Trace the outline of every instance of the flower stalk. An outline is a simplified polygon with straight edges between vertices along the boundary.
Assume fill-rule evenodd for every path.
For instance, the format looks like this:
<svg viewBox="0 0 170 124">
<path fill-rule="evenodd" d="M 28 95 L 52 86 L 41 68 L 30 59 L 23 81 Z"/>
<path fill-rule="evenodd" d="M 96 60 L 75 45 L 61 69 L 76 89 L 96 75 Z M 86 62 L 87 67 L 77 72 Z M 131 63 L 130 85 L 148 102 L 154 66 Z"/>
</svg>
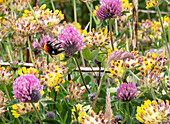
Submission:
<svg viewBox="0 0 170 124">
<path fill-rule="evenodd" d="M 111 41 L 112 50 L 114 51 L 114 47 L 112 34 L 112 21 L 113 20 L 109 19 L 109 28 Z"/>
<path fill-rule="evenodd" d="M 75 60 L 77 64 L 81 78 L 85 87 L 86 87 L 86 89 L 88 92 L 89 94 L 90 92 L 87 86 L 83 77 L 82 72 L 80 68 L 80 66 L 78 62 L 78 59 L 76 57 Z"/>
<path fill-rule="evenodd" d="M 130 102 L 126 102 L 126 106 L 127 112 L 129 119 L 128 120 L 128 124 L 132 124 L 130 117 L 130 116 L 129 103 Z"/>
<path fill-rule="evenodd" d="M 14 61 L 14 57 L 12 55 L 11 46 L 10 45 L 9 38 L 7 38 L 8 45 L 7 46 L 7 51 L 9 55 L 10 60 L 11 62 Z"/>
<path fill-rule="evenodd" d="M 22 49 L 20 49 L 19 52 L 20 52 L 20 56 L 21 62 L 24 62 L 23 57 Z"/>
<path fill-rule="evenodd" d="M 89 32 L 91 32 L 92 28 L 92 17 L 93 13 L 90 10 L 90 23 Z M 91 9 L 92 10 L 93 5 L 94 4 L 90 3 L 90 7 Z"/>
<path fill-rule="evenodd" d="M 118 30 L 117 19 L 115 19 L 115 30 L 117 36 L 118 34 Z"/>
<path fill-rule="evenodd" d="M 95 97 L 94 100 L 92 107 L 92 110 L 94 110 L 97 100 L 98 97 L 100 92 L 101 87 L 103 83 L 103 80 L 105 76 L 105 68 L 104 71 L 102 78 L 98 87 L 98 89 Z"/>
<path fill-rule="evenodd" d="M 27 3 L 35 19 L 38 24 L 39 24 L 39 22 L 35 15 L 35 14 L 28 0 L 26 0 Z"/>
<path fill-rule="evenodd" d="M 90 13 L 92 13 L 92 9 L 87 2 L 85 2 L 88 9 L 89 9 Z M 96 25 L 97 28 L 98 26 L 98 24 L 96 19 L 94 15 L 92 14 L 93 19 Z"/>
<path fill-rule="evenodd" d="M 19 124 L 21 124 L 20 120 L 17 118 L 16 119 L 18 123 Z"/>
<path fill-rule="evenodd" d="M 5 61 L 5 58 L 3 52 L 3 48 L 2 43 L 0 43 L 0 47 L 1 51 L 0 51 L 3 62 Z"/>
<path fill-rule="evenodd" d="M 29 52 L 31 60 L 31 61 L 33 64 L 34 65 L 35 64 L 33 60 L 32 52 L 31 45 L 29 38 L 28 39 L 28 44 Z"/>
<path fill-rule="evenodd" d="M 150 89 L 151 93 L 153 99 L 156 100 L 155 95 L 153 88 Z"/>
<path fill-rule="evenodd" d="M 73 0 L 73 4 L 74 16 L 74 20 L 76 25 L 76 29 L 78 29 L 77 24 L 77 18 L 76 5 L 76 0 Z"/>
<path fill-rule="evenodd" d="M 11 99 L 8 92 L 7 88 L 5 84 L 3 84 L 4 89 L 7 97 L 10 102 L 11 100 Z"/>
<path fill-rule="evenodd" d="M 162 20 L 161 16 L 162 18 L 161 13 L 159 7 L 157 7 L 159 17 L 161 24 L 161 25 L 163 36 L 165 43 L 166 46 L 168 51 L 168 55 L 170 56 L 169 45 L 168 44 L 168 40 L 166 36 L 165 30 L 163 24 Z"/>
<path fill-rule="evenodd" d="M 41 121 L 40 115 L 34 104 L 34 103 L 31 102 L 32 105 L 38 117 L 40 124 L 43 124 L 42 119 Z"/>
<path fill-rule="evenodd" d="M 55 7 L 53 1 L 54 0 L 51 0 L 51 4 L 54 12 L 55 12 Z"/>
</svg>

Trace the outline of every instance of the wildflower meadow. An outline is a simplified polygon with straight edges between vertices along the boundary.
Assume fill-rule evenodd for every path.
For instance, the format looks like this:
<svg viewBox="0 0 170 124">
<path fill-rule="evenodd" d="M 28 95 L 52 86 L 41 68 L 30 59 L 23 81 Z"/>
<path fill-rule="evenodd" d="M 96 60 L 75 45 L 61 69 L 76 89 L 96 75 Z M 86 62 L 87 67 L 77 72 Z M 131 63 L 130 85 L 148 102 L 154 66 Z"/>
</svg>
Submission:
<svg viewBox="0 0 170 124">
<path fill-rule="evenodd" d="M 170 27 L 170 0 L 0 0 L 0 124 L 170 124 Z"/>
</svg>

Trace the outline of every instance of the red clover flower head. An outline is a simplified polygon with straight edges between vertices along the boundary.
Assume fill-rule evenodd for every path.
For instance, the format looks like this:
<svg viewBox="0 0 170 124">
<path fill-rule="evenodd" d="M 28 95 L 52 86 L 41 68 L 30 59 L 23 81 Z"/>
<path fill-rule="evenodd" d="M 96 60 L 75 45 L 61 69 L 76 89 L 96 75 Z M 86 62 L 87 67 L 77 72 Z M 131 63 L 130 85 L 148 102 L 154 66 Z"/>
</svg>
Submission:
<svg viewBox="0 0 170 124">
<path fill-rule="evenodd" d="M 117 97 L 116 95 L 117 99 L 118 99 L 124 102 L 128 102 L 129 101 L 135 97 L 137 92 L 137 88 L 134 84 L 130 84 L 124 83 L 122 84 L 121 84 L 117 91 Z"/>
<path fill-rule="evenodd" d="M 62 33 L 58 35 L 58 42 L 61 43 L 61 47 L 63 48 L 65 52 L 65 56 L 68 57 L 74 55 L 74 53 L 81 50 L 84 45 L 83 41 L 83 37 L 79 34 L 78 30 L 74 30 L 76 29 L 72 26 L 71 27 L 67 27 L 60 32 Z"/>
<path fill-rule="evenodd" d="M 109 13 L 106 7 L 104 6 L 100 6 L 102 7 L 99 7 L 96 13 L 97 18 L 98 18 L 102 20 L 104 20 L 108 18 L 109 14 Z"/>
<path fill-rule="evenodd" d="M 100 3 L 101 5 L 97 11 L 96 16 L 100 19 L 104 20 L 106 19 L 113 18 L 120 15 L 121 9 L 122 11 L 121 5 L 121 1 L 117 0 L 101 0 Z"/>
<path fill-rule="evenodd" d="M 38 102 L 41 96 L 40 91 L 41 93 L 42 87 L 39 81 L 34 75 L 30 74 L 24 74 L 26 75 L 22 75 L 15 80 L 13 86 L 14 93 L 13 93 L 15 98 L 19 100 L 21 102 L 31 102 L 35 103 Z"/>
</svg>

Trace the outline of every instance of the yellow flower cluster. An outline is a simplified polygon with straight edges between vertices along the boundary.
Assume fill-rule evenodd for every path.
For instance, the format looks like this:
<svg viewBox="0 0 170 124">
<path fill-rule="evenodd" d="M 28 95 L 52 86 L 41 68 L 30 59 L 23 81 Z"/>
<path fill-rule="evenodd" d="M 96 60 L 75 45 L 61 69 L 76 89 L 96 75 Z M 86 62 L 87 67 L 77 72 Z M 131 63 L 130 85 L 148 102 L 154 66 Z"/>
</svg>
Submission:
<svg viewBox="0 0 170 124">
<path fill-rule="evenodd" d="M 54 13 L 53 14 L 52 9 L 51 11 L 48 7 L 45 11 L 44 9 L 46 8 L 46 4 L 44 4 L 40 7 L 37 6 L 33 8 L 33 12 L 34 12 L 36 17 L 38 20 L 38 21 L 41 25 L 42 26 L 44 27 L 51 26 L 58 24 L 60 21 L 64 19 L 64 16 L 61 11 L 57 10 L 56 9 Z M 23 17 L 30 18 L 31 18 L 33 21 L 34 17 L 31 11 L 25 10 L 23 16 Z"/>
<path fill-rule="evenodd" d="M 137 110 L 136 119 L 140 122 L 147 124 L 155 124 L 163 122 L 162 121 L 162 119 L 165 124 L 165 122 L 169 122 L 170 121 L 170 117 L 168 120 L 167 116 L 168 118 L 168 114 L 170 114 L 170 107 L 169 102 L 170 101 L 166 100 L 166 105 L 163 100 L 159 99 L 158 100 L 158 104 L 156 101 L 152 101 L 152 102 L 149 100 L 144 101 L 144 105 L 143 103 L 142 105 L 137 107 Z"/>
<path fill-rule="evenodd" d="M 58 84 L 60 83 L 64 83 L 66 81 L 64 80 L 63 79 L 64 74 L 68 71 L 68 68 L 64 69 L 63 68 L 58 66 L 57 63 L 58 62 L 52 62 L 54 63 L 49 63 L 49 64 L 43 71 L 43 75 L 40 76 L 41 84 L 42 82 L 44 86 L 48 86 L 48 92 L 51 92 L 51 88 L 52 88 L 54 87 L 57 92 L 59 88 Z"/>
<path fill-rule="evenodd" d="M 91 110 L 90 106 L 84 106 L 83 108 L 83 105 L 79 104 L 75 106 L 77 107 L 75 108 L 73 108 L 72 111 L 72 122 L 76 120 L 75 114 L 77 109 L 78 115 L 78 121 L 81 122 L 82 122 L 83 117 L 88 114 L 86 113 L 90 108 Z"/>
<path fill-rule="evenodd" d="M 9 1 L 10 0 L 0 0 L 0 3 L 5 3 Z"/>
<path fill-rule="evenodd" d="M 28 113 L 35 110 L 33 108 L 31 104 L 32 103 L 25 103 L 19 102 L 21 103 L 15 104 L 11 106 L 13 110 L 11 110 L 12 114 L 15 118 L 18 118 L 20 115 Z M 34 103 L 35 107 L 39 110 L 41 109 L 37 106 L 39 106 L 39 103 Z"/>
<path fill-rule="evenodd" d="M 132 13 L 132 6 L 133 8 L 132 3 L 129 3 L 129 0 L 120 0 L 121 2 L 122 11 L 129 11 L 129 13 L 127 13 L 119 17 L 118 18 L 118 19 L 121 23 L 127 20 L 130 15 L 131 17 Z"/>
<path fill-rule="evenodd" d="M 28 74 L 33 74 L 37 79 L 39 76 L 39 71 L 36 69 L 31 67 L 29 68 L 23 67 L 21 68 L 17 71 L 19 75 Z"/>
<path fill-rule="evenodd" d="M 150 9 L 149 8 L 157 6 L 161 1 L 162 0 L 146 0 L 146 9 Z"/>
<path fill-rule="evenodd" d="M 162 69 L 165 65 L 167 62 L 167 57 L 163 54 L 152 53 L 152 55 L 149 51 L 146 56 L 145 58 L 145 56 L 141 56 L 141 61 L 140 59 L 141 65 L 139 68 L 136 69 L 141 71 L 144 72 L 145 75 L 147 71 L 149 71 L 154 67 L 155 69 L 162 70 Z"/>
<path fill-rule="evenodd" d="M 141 39 L 143 41 L 150 41 L 150 39 L 157 40 L 158 38 L 158 40 L 162 38 L 162 31 L 161 24 L 160 20 L 156 21 L 151 21 L 147 19 L 148 20 L 141 20 L 143 21 L 139 23 L 139 25 L 141 28 L 142 29 L 138 31 L 138 35 L 139 39 Z M 165 17 L 161 17 L 163 24 L 164 28 L 167 29 L 169 25 L 169 17 L 167 16 L 163 16 Z M 150 33 L 148 34 L 147 32 L 149 31 Z"/>
<path fill-rule="evenodd" d="M 113 60 L 112 59 L 111 66 L 112 64 L 111 69 L 110 67 L 108 71 L 112 72 L 109 74 L 109 77 L 115 77 L 116 75 L 117 79 L 116 77 L 115 82 L 119 81 L 117 80 L 123 77 L 126 71 L 125 69 L 127 68 L 124 66 L 124 64 L 123 60 L 115 60 L 117 61 Z"/>
<path fill-rule="evenodd" d="M 86 32 L 85 35 L 86 37 L 85 38 L 86 42 L 87 40 L 86 45 L 89 46 L 100 46 L 109 45 L 110 43 L 110 34 L 108 33 L 108 29 L 106 28 L 102 28 L 104 29 L 99 29 L 96 33 L 94 29 L 93 28 L 92 32 L 90 32 L 86 35 Z"/>
</svg>

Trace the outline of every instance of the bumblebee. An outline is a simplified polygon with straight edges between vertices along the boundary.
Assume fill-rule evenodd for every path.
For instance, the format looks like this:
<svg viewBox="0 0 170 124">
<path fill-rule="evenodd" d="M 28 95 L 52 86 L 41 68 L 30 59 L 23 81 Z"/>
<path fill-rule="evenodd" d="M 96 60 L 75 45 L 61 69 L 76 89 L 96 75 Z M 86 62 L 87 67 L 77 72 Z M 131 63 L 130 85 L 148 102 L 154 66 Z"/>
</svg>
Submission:
<svg viewBox="0 0 170 124">
<path fill-rule="evenodd" d="M 54 42 L 50 41 L 47 41 L 45 45 L 44 44 L 44 49 L 47 54 L 50 54 L 51 58 L 52 57 L 63 52 L 65 50 L 58 50 L 61 48 L 60 43 L 56 43 L 53 47 L 52 43 Z M 55 46 L 60 45 L 57 47 Z"/>
</svg>

